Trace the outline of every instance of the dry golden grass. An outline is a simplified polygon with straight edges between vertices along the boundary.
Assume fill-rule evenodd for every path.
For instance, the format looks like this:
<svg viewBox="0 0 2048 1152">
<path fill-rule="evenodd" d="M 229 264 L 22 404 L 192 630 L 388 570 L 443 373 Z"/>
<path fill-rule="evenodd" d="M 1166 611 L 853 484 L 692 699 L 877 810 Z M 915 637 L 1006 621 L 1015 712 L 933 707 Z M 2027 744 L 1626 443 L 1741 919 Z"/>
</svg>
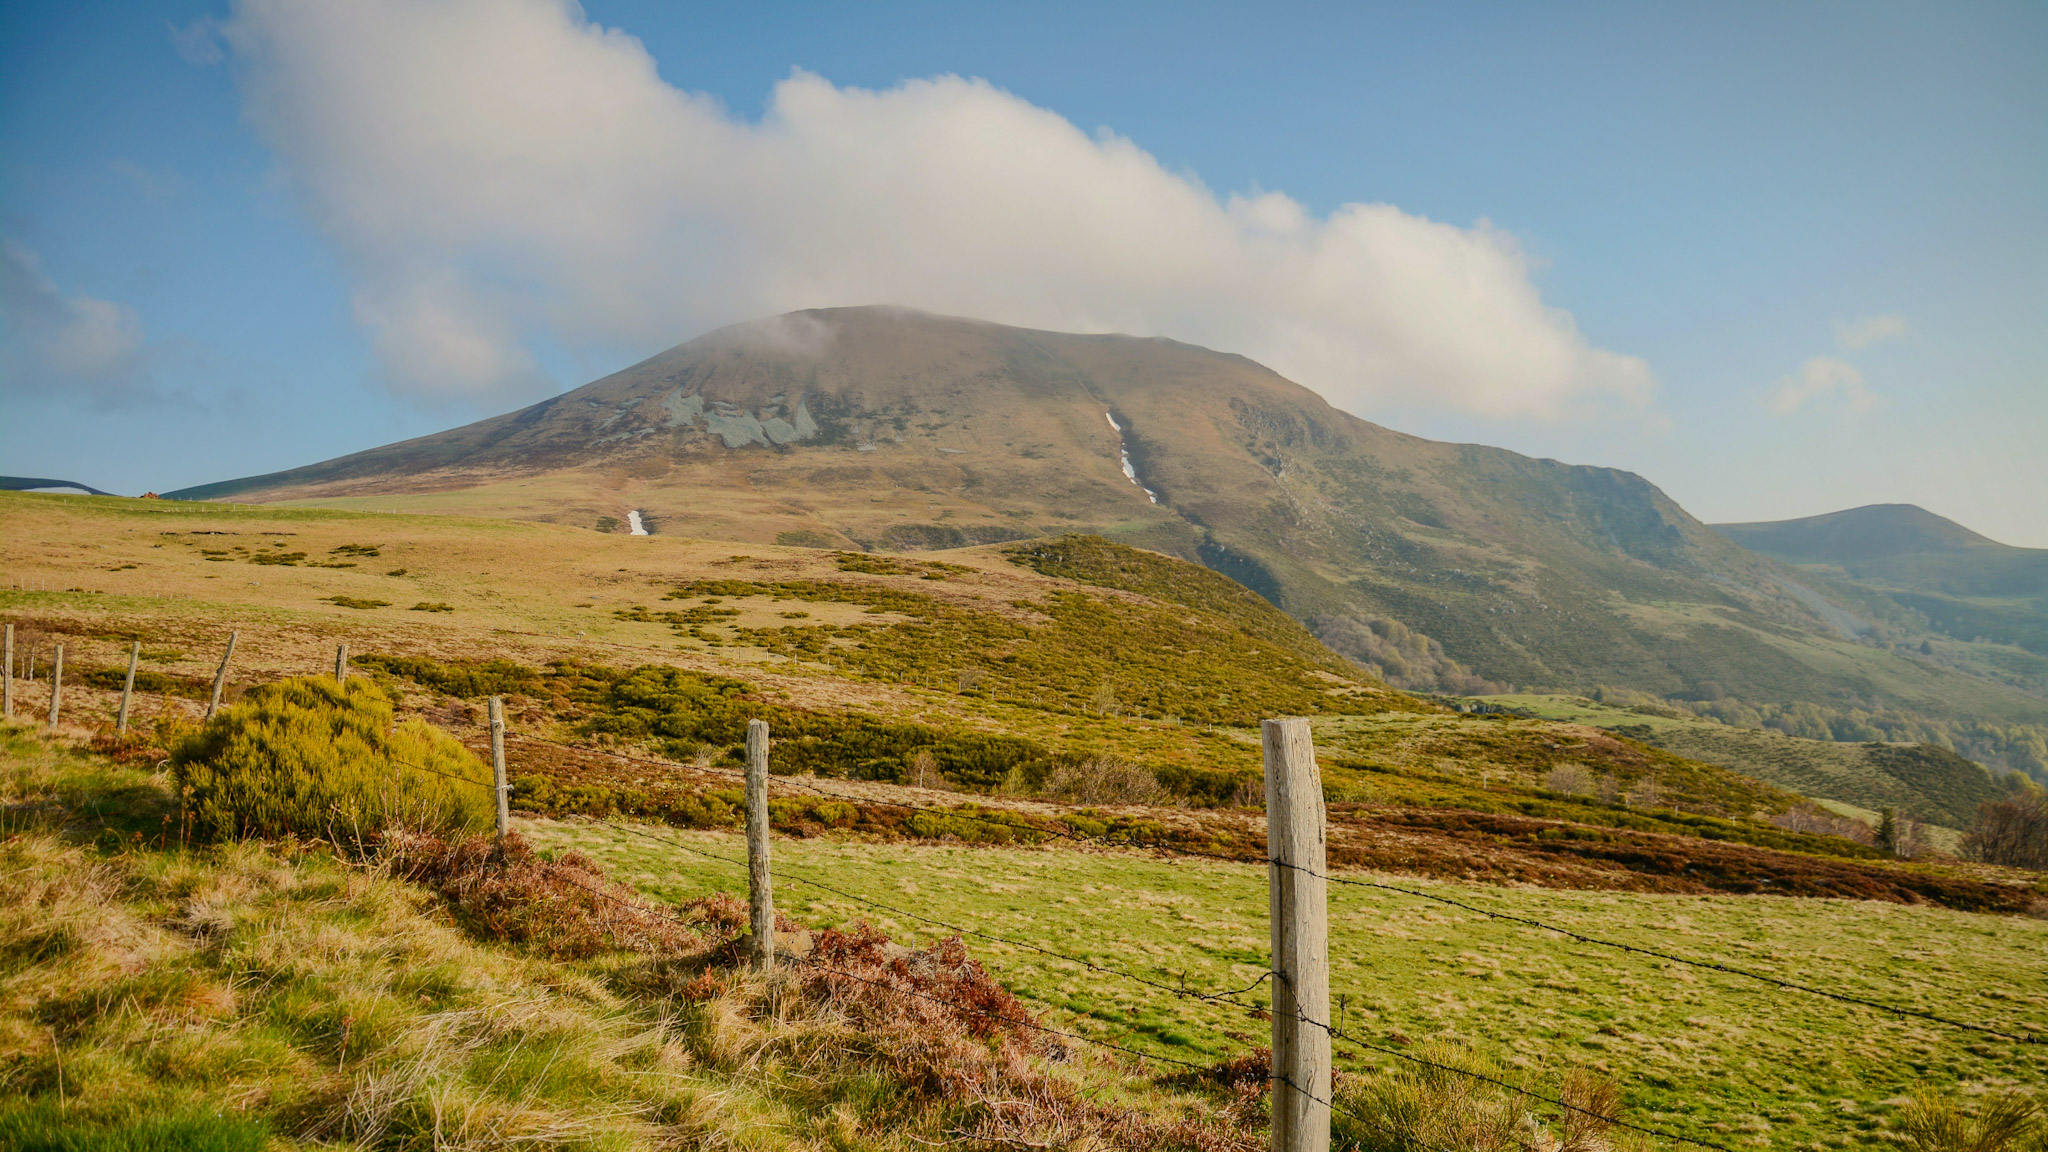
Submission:
<svg viewBox="0 0 2048 1152">
<path fill-rule="evenodd" d="M 494 875 L 500 865 L 483 852 L 426 862 L 417 845 L 392 863 L 355 864 L 291 843 L 241 842 L 187 851 L 122 835 L 121 790 L 162 788 L 139 772 L 53 749 L 14 730 L 2 734 L 10 827 L 0 850 L 0 1143 L 54 1123 L 92 1138 L 82 1148 L 128 1140 L 161 1117 L 178 1118 L 156 1148 L 224 1148 L 250 1132 L 274 1147 L 593 1148 L 908 1149 L 951 1140 L 991 1147 L 1007 1134 L 1090 1133 L 1099 1148 L 1247 1148 L 1253 1139 L 1202 1092 L 1160 1087 L 1132 1066 L 1048 1047 L 1038 1031 L 989 1017 L 1024 1013 L 955 942 L 905 954 L 875 936 L 823 934 L 815 953 L 833 973 L 795 966 L 769 977 L 729 968 L 730 899 L 666 914 L 705 928 L 629 932 L 581 959 L 549 958 L 548 940 L 523 947 L 491 942 L 504 927 L 472 916 L 474 887 L 451 873 Z M 497 894 L 543 901 L 550 885 L 508 873 Z M 393 875 L 394 866 L 435 876 L 456 904 Z M 609 888 L 601 873 L 586 868 L 561 874 Z M 549 866 L 522 856 L 529 873 Z"/>
</svg>

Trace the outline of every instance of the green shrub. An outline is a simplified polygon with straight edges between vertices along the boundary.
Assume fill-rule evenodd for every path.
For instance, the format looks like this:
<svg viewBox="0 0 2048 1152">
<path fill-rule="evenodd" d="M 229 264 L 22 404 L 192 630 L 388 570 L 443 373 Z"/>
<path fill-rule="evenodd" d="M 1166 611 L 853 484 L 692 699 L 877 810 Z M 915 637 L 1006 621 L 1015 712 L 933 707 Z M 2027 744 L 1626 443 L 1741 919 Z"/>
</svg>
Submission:
<svg viewBox="0 0 2048 1152">
<path fill-rule="evenodd" d="M 363 610 L 375 609 L 390 606 L 391 602 L 375 599 L 358 598 L 341 594 L 335 594 L 324 599 L 338 606 L 354 609 Z"/>
<path fill-rule="evenodd" d="M 469 699 L 493 695 L 537 694 L 541 689 L 542 679 L 539 671 L 508 660 L 440 662 L 429 658 L 365 654 L 352 657 L 351 665 L 376 670 L 407 679 L 444 694 Z"/>
<path fill-rule="evenodd" d="M 490 825 L 493 808 L 488 771 L 461 743 L 414 718 L 393 728 L 393 705 L 382 690 L 364 678 L 341 683 L 317 677 L 283 681 L 253 689 L 242 703 L 221 712 L 175 750 L 172 761 L 191 835 L 203 840 L 294 834 L 361 840 L 394 823 L 425 830 L 477 830 Z"/>
<path fill-rule="evenodd" d="M 164 695 L 175 695 L 198 699 L 205 699 L 211 682 L 202 678 L 181 676 L 138 667 L 134 683 L 136 692 Z M 123 689 L 126 678 L 125 667 L 96 669 L 85 673 L 81 678 L 84 683 L 104 690 L 118 692 Z"/>
</svg>

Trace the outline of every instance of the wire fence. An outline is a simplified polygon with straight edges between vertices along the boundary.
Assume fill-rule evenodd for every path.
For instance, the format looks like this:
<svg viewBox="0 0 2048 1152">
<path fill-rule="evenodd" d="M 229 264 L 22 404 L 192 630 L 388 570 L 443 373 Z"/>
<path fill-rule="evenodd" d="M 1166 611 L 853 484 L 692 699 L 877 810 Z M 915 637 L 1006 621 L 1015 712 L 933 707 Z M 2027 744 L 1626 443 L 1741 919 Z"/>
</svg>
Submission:
<svg viewBox="0 0 2048 1152">
<path fill-rule="evenodd" d="M 2048 1045 L 2048 1037 L 2028 1035 L 1966 1021 L 1896 1003 L 1852 995 L 1789 980 L 1717 960 L 1688 957 L 1668 951 L 1591 936 L 1571 928 L 1403 886 L 1308 869 L 1286 862 L 1203 851 L 1189 847 L 1123 837 L 1095 836 L 1047 824 L 1031 824 L 1025 829 L 1072 842 L 1115 848 L 1151 848 L 1165 853 L 1236 864 L 1265 863 L 1293 869 L 1335 884 L 1386 891 L 1454 907 L 1464 911 L 1553 933 L 1582 943 L 1753 980 L 1783 989 L 2019 1043 Z M 827 790 L 791 777 L 773 777 L 771 783 L 826 798 L 857 802 L 951 819 L 976 821 L 1018 832 L 1020 825 L 971 811 L 935 808 Z M 743 773 L 640 757 L 609 750 L 521 736 L 521 740 L 647 765 L 743 777 Z"/>
<path fill-rule="evenodd" d="M 771 777 L 774 787 L 823 798 L 1032 833 L 1077 844 L 1125 850 L 1137 849 L 1237 865 L 1262 863 L 1295 870 L 1333 884 L 1397 894 L 1553 934 L 1582 944 L 1710 971 L 1840 1003 L 2020 1044 L 2048 1044 L 2048 1038 L 1963 1020 L 1899 1003 L 1821 988 L 1733 964 L 1595 936 L 1568 927 L 1397 884 L 1315 870 L 1261 855 L 1223 853 L 1131 835 L 1088 834 L 1049 817 L 1026 823 L 970 808 L 942 808 L 829 789 L 791 776 Z M 776 878 L 809 886 L 881 913 L 1051 958 L 1181 999 L 1260 1013 L 1265 1007 L 1242 998 L 1274 978 L 1270 970 L 1242 987 L 1206 989 L 1168 982 L 1019 939 L 944 920 L 872 898 L 783 866 Z M 1632 1122 L 1523 1087 L 1511 1081 L 1374 1042 L 1330 1022 L 1301 1016 L 1299 1021 L 1360 1052 L 1372 1052 L 1445 1074 L 1469 1078 L 1596 1122 L 1679 1143 L 1731 1152 L 1726 1145 Z M 1216 1075 L 1218 1067 L 994 1012 L 826 965 L 809 956 L 780 956 L 840 978 L 881 987 L 894 994 L 940 1002 L 953 1011 L 985 1016 L 1022 1028 L 1204 1076 Z M 662 769 L 744 780 L 745 773 L 708 764 L 687 764 L 505 731 L 506 739 Z M 599 818 L 601 826 L 746 871 L 748 864 L 629 824 Z M 1288 1082 L 1320 1105 L 1426 1150 L 1431 1147 L 1338 1101 L 1314 1096 Z M 396 759 L 404 767 L 493 790 L 492 782 Z M 690 927 L 690 922 L 647 905 L 634 904 L 635 909 Z M 600 899 L 628 904 L 615 895 L 563 878 Z"/>
<path fill-rule="evenodd" d="M 1398 885 L 1317 871 L 1269 858 L 1263 863 L 1287 867 L 1335 884 L 1385 891 L 1434 902 L 1486 917 L 1554 933 L 1575 942 L 1704 969 L 1826 999 L 2020 1043 L 2043 1043 L 2043 1039 L 1897 1004 L 1806 985 L 1734 965 L 1592 936 L 1566 927 Z M 776 868 L 776 879 L 813 887 L 877 912 L 1056 959 L 1114 979 L 1127 981 L 1174 997 L 1262 1013 L 1264 1006 L 1241 999 L 1273 978 L 1270 970 L 1243 987 L 1220 989 L 1193 988 L 1106 965 L 1034 942 L 962 925 L 881 901 L 784 866 Z M 1442 1074 L 1469 1078 L 1564 1112 L 1579 1114 L 1594 1122 L 1677 1143 L 1731 1152 L 1727 1145 L 1624 1119 L 1527 1088 L 1510 1080 L 1374 1042 L 1330 1022 L 1299 1016 L 1301 1023 L 1327 1033 L 1334 1043 L 1389 1057 Z M 801 793 L 954 819 L 980 820 L 1017 831 L 1017 823 L 969 810 L 938 808 L 831 790 L 787 776 L 770 778 L 770 784 Z M 997 1014 L 1005 1022 L 1187 1071 L 1214 1076 L 1218 1066 L 1147 1051 L 1103 1039 Z M 1033 824 L 1028 829 L 1073 842 L 1113 848 L 1139 848 L 1233 864 L 1256 863 L 1243 857 L 1171 845 L 1089 835 L 1076 830 Z M 507 739 L 670 770 L 696 771 L 719 777 L 744 779 L 744 772 L 700 764 L 692 765 L 506 732 Z M 641 838 L 746 872 L 748 863 L 630 824 L 598 817 L 595 822 L 618 833 Z M 1412 1133 L 1398 1133 L 1341 1102 L 1303 1092 L 1316 1102 L 1389 1135 L 1399 1135 L 1414 1142 Z M 824 966 L 835 975 L 926 999 L 932 996 Z M 819 961 L 789 954 L 785 958 L 817 968 Z M 613 901 L 618 897 L 578 884 L 594 895 Z M 444 776 L 490 787 L 482 782 L 444 772 Z"/>
</svg>

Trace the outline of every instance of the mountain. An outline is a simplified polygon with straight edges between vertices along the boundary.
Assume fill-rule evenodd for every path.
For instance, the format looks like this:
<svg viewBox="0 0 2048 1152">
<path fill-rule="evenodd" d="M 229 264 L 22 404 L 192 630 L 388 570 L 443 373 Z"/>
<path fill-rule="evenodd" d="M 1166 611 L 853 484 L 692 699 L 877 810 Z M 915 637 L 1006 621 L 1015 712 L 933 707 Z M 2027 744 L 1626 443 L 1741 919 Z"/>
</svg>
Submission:
<svg viewBox="0 0 2048 1152">
<path fill-rule="evenodd" d="M 107 495 L 111 494 L 83 484 L 65 480 L 29 477 L 0 476 L 0 491 L 72 491 L 93 495 Z"/>
<path fill-rule="evenodd" d="M 1036 331 L 890 308 L 815 310 L 721 329 L 573 391 L 502 417 L 289 471 L 189 489 L 172 496 L 472 512 L 616 528 L 635 514 L 652 531 L 749 542 L 910 551 L 1082 531 L 1200 561 L 1258 591 L 1336 648 L 1401 686 L 1478 691 L 1514 685 L 1580 692 L 1615 684 L 1659 696 L 1885 706 L 2030 723 L 2048 721 L 2048 699 L 1871 646 L 1855 607 L 1699 522 L 1639 475 L 1406 436 L 1334 409 L 1314 393 L 1245 358 L 1167 340 Z"/>
<path fill-rule="evenodd" d="M 1907 590 L 1943 595 L 2027 598 L 2048 598 L 2048 549 L 2018 548 L 1995 542 L 1947 519 L 1913 505 L 1884 503 L 1794 520 L 1714 525 L 1715 529 L 1749 550 L 1794 564 L 1830 566 L 1850 578 Z"/>
<path fill-rule="evenodd" d="M 1924 659 L 1942 661 L 1980 676 L 2003 681 L 2035 693 L 2048 694 L 2048 549 L 2019 548 L 1998 543 L 1914 505 L 1869 506 L 1788 521 L 1716 525 L 1718 531 L 1745 547 L 1795 566 L 1802 578 L 1869 620 L 1867 631 L 1876 640 Z"/>
</svg>

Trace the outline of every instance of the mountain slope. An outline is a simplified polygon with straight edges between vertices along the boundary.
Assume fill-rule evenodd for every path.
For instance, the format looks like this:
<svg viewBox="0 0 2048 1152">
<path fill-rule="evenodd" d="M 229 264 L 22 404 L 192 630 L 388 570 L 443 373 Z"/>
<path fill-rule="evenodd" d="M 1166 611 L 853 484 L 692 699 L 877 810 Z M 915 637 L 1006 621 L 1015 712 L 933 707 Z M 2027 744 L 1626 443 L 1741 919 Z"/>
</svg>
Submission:
<svg viewBox="0 0 2048 1152">
<path fill-rule="evenodd" d="M 1912 505 L 1893 504 L 1868 506 L 1795 520 L 1715 525 L 1715 529 L 1747 549 L 1791 563 L 1833 566 L 1847 576 L 1911 591 L 1944 595 L 2032 598 L 2048 598 L 2048 549 L 2018 548 L 1995 542 L 1947 519 Z"/>
<path fill-rule="evenodd" d="M 47 478 L 0 476 L 0 491 L 44 491 L 73 490 L 94 495 L 110 495 L 105 492 L 77 482 Z"/>
<path fill-rule="evenodd" d="M 1870 637 L 1906 656 L 2015 686 L 2034 695 L 2048 695 L 2048 550 L 2017 548 L 1992 541 L 1953 522 L 1911 505 L 1875 505 L 1793 521 L 1719 525 L 1716 529 L 1744 546 L 1797 567 L 1802 581 L 1821 590 L 1865 619 Z"/>
<path fill-rule="evenodd" d="M 1580 691 L 1615 683 L 1659 695 L 1872 702 L 2015 722 L 2048 719 L 2048 703 L 2026 693 L 1878 650 L 1858 640 L 1861 618 L 1829 594 L 1701 524 L 1640 476 L 1403 435 L 1351 416 L 1250 360 L 1166 340 L 1041 332 L 886 308 L 817 310 L 719 330 L 557 398 L 491 420 L 303 468 L 173 494 L 482 513 L 598 526 L 638 511 L 653 531 L 746 541 L 907 550 L 1087 531 L 1202 562 L 1261 593 L 1339 650 L 1406 686 L 1479 690 L 1507 684 Z"/>
</svg>

